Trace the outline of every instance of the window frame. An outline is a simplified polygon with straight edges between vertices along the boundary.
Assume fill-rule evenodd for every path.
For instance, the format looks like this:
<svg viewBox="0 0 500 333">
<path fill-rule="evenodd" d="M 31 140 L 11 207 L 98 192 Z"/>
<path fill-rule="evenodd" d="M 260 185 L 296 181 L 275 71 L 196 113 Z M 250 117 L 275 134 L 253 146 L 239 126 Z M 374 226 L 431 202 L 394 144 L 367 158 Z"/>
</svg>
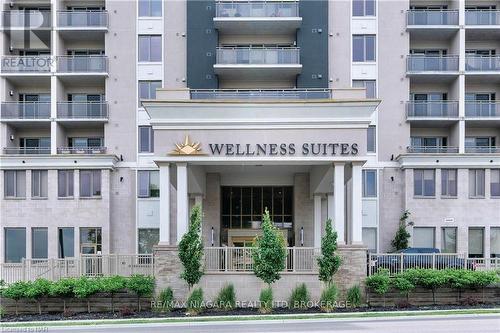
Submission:
<svg viewBox="0 0 500 333">
<path fill-rule="evenodd" d="M 26 259 L 27 251 L 27 235 L 26 228 L 24 227 L 5 227 L 3 228 L 4 236 L 4 262 L 7 263 L 18 263 L 22 262 L 23 258 Z M 21 256 L 20 260 L 19 261 L 13 260 L 9 260 L 8 258 L 9 250 L 8 252 L 8 247 L 9 243 L 7 235 L 8 235 L 8 231 L 12 231 L 20 231 L 24 232 L 24 236 L 23 238 L 24 244 L 24 256 Z M 18 241 L 16 241 L 15 244 L 18 244 Z M 23 247 L 21 246 L 20 247 L 21 250 Z"/>
<path fill-rule="evenodd" d="M 413 194 L 414 198 L 435 198 L 436 194 L 436 170 L 434 169 L 413 169 Z M 430 172 L 432 172 L 433 178 L 433 189 L 432 194 L 427 194 L 426 191 L 425 180 L 426 182 L 425 174 Z M 417 194 L 417 185 L 416 187 L 417 179 L 417 174 L 419 174 L 422 173 L 421 186 L 421 194 Z"/>
<path fill-rule="evenodd" d="M 163 1 L 159 0 L 139 0 L 138 3 L 138 17 L 140 18 L 144 17 L 145 18 L 159 18 L 163 16 Z M 153 8 L 152 4 L 156 2 L 156 3 L 159 3 L 160 6 L 159 11 L 160 9 L 159 15 L 153 15 Z M 142 13 L 141 10 L 141 3 L 146 3 L 148 7 L 147 9 L 147 13 Z"/>
<path fill-rule="evenodd" d="M 500 169 L 490 169 L 490 194 L 491 198 L 500 198 Z M 498 175 L 496 176 L 498 180 L 498 182 L 493 182 L 493 173 L 498 173 Z M 497 192 L 495 195 L 494 192 L 494 186 L 498 186 Z"/>
<path fill-rule="evenodd" d="M 356 34 L 352 35 L 352 58 L 351 56 L 352 63 L 375 63 L 377 60 L 377 40 L 376 35 L 372 34 Z M 361 60 L 357 60 L 358 57 L 356 56 L 355 49 L 355 40 L 357 40 L 358 39 L 362 39 L 363 45 L 363 53 L 362 58 Z M 373 59 L 367 59 L 368 41 L 369 39 L 373 39 Z"/>
<path fill-rule="evenodd" d="M 447 168 L 445 169 L 441 169 L 441 197 L 446 198 L 457 198 L 458 196 L 458 169 Z M 454 175 L 454 185 L 452 189 L 454 192 L 454 194 L 449 194 L 450 192 L 450 180 L 449 176 L 451 171 Z M 445 178 L 444 176 L 446 173 L 446 181 L 445 183 Z"/>
<path fill-rule="evenodd" d="M 4 170 L 4 199 L 26 199 L 26 170 Z M 15 192 L 11 195 L 9 195 L 8 190 L 8 179 L 8 175 L 13 175 L 13 190 Z M 23 179 L 22 182 L 24 182 L 24 186 L 20 188 L 20 175 Z"/>
<path fill-rule="evenodd" d="M 58 172 L 58 198 L 74 198 L 74 170 L 69 170 L 63 169 L 61 170 L 57 170 Z M 60 188 L 61 178 L 64 177 L 65 186 L 65 194 L 67 195 L 61 195 Z M 71 193 L 71 195 L 68 194 Z"/>
<path fill-rule="evenodd" d="M 374 0 L 352 0 L 352 5 L 351 9 L 352 17 L 376 17 L 377 7 L 376 1 Z M 361 14 L 357 13 L 355 13 L 355 4 L 356 2 L 361 4 L 362 8 L 362 12 Z M 373 13 L 371 14 L 367 14 L 368 5 L 366 5 L 370 2 L 373 3 Z"/>
<path fill-rule="evenodd" d="M 364 235 L 364 231 L 374 231 L 375 241 L 375 248 L 373 249 L 368 248 L 368 252 L 371 253 L 377 253 L 378 251 L 378 232 L 377 227 L 362 227 L 362 236 L 365 236 Z M 366 247 L 368 245 L 363 241 L 363 243 Z M 365 237 L 361 237 L 363 238 Z"/>
<path fill-rule="evenodd" d="M 156 89 L 162 87 L 162 80 L 139 80 L 138 83 L 138 106 L 141 107 L 141 100 L 146 99 L 155 99 L 156 97 Z M 147 84 L 147 86 L 148 96 L 142 97 L 141 94 L 142 90 L 141 88 L 141 84 Z M 152 88 L 152 84 L 158 84 L 158 88 L 157 86 L 153 91 Z"/>
<path fill-rule="evenodd" d="M 31 170 L 31 197 L 37 199 L 47 199 L 48 197 L 48 170 Z M 38 183 L 38 188 L 37 188 L 33 185 L 37 183 Z M 35 178 L 38 177 L 37 181 Z"/>
<path fill-rule="evenodd" d="M 86 169 L 84 170 L 80 170 L 79 181 L 80 179 L 79 190 L 79 198 L 102 198 L 102 173 L 100 169 Z M 86 174 L 90 175 L 89 186 L 89 195 L 82 195 L 83 191 L 83 187 L 82 187 L 84 183 L 82 179 Z M 96 182 L 98 179 L 98 190 L 96 190 Z"/>
<path fill-rule="evenodd" d="M 354 79 L 356 80 L 352 80 L 352 87 L 355 88 L 365 88 L 366 90 L 366 98 L 373 99 L 377 98 L 378 94 L 377 93 L 377 80 L 360 80 Z M 371 95 L 370 92 L 374 92 Z"/>
<path fill-rule="evenodd" d="M 142 199 L 149 198 L 154 198 L 156 199 L 160 197 L 160 192 L 159 185 L 160 187 L 159 171 L 157 170 L 137 170 L 137 197 Z M 147 174 L 147 195 L 145 195 L 141 194 L 141 174 Z M 156 174 L 155 178 L 156 177 L 158 181 L 157 187 L 156 189 L 152 189 L 152 182 L 151 184 L 152 177 L 152 173 Z M 152 191 L 156 191 L 156 193 L 152 193 Z"/>
<path fill-rule="evenodd" d="M 432 230 L 433 238 L 432 246 L 430 248 L 434 248 L 436 247 L 436 228 L 432 226 L 414 226 L 412 232 L 412 247 L 417 247 L 416 245 L 415 244 L 415 231 L 418 230 Z M 429 246 L 425 246 L 425 248 L 429 248 L 430 247 Z M 423 246 L 418 246 L 418 247 L 422 247 Z"/>
<path fill-rule="evenodd" d="M 377 176 L 378 178 L 378 173 L 376 169 L 363 169 L 362 172 L 362 198 L 377 198 L 378 196 L 378 181 Z M 367 184 L 368 184 L 367 178 L 368 180 L 368 174 L 373 174 L 376 176 L 374 177 L 375 183 L 375 193 L 372 194 L 372 192 L 367 190 L 369 189 L 368 188 Z"/>
<path fill-rule="evenodd" d="M 74 227 L 58 227 L 57 232 L 58 232 L 57 236 L 58 238 L 57 242 L 58 250 L 58 258 L 70 258 L 75 257 L 75 232 Z M 72 241 L 72 245 L 70 248 L 72 249 L 71 256 L 64 253 L 64 231 L 68 231 L 71 230 Z"/>
<path fill-rule="evenodd" d="M 48 239 L 48 227 L 32 227 L 31 230 L 31 255 L 32 259 L 48 259 L 48 250 L 49 246 Z M 44 238 L 45 236 L 44 242 L 45 240 L 45 251 L 44 255 L 40 256 L 36 255 L 35 254 L 36 249 L 35 242 L 36 244 L 35 237 L 37 231 L 42 231 L 45 233 Z"/>
<path fill-rule="evenodd" d="M 467 245 L 468 243 L 468 249 L 467 253 L 469 258 L 484 258 L 485 252 L 485 228 L 483 227 L 475 227 L 473 226 L 468 228 L 468 240 Z M 471 234 L 471 230 L 474 230 L 481 231 L 482 235 L 482 253 L 472 256 L 470 251 L 471 249 L 470 243 L 471 245 L 471 240 L 470 236 Z"/>
<path fill-rule="evenodd" d="M 469 169 L 469 198 L 474 199 L 484 199 L 486 194 L 485 191 L 486 193 L 485 169 Z M 478 175 L 480 178 L 481 172 L 482 174 L 482 188 L 483 192 L 478 194 Z"/>
<path fill-rule="evenodd" d="M 162 47 L 163 49 L 163 44 L 162 35 L 156 34 L 139 34 L 138 37 L 138 63 L 162 63 L 163 52 Z M 155 54 L 152 47 L 153 43 L 153 39 L 158 39 L 160 44 L 159 45 L 159 59 L 153 59 L 153 54 Z M 141 44 L 142 40 L 146 40 L 147 44 L 146 51 L 142 49 Z M 143 54 L 146 57 L 143 60 Z M 142 53 L 146 52 L 147 54 Z"/>
<path fill-rule="evenodd" d="M 500 227 L 492 226 L 490 228 L 490 258 L 500 258 Z M 496 242 L 497 240 L 498 244 L 495 244 L 494 239 L 494 234 L 497 233 L 496 238 L 497 236 Z M 497 254 L 493 246 L 497 246 L 498 248 L 498 252 Z M 495 231 L 495 232 L 492 231 L 496 230 Z"/>
<path fill-rule="evenodd" d="M 153 126 L 138 126 L 138 133 L 139 131 L 138 140 L 138 153 L 154 153 L 154 131 L 152 127 Z M 149 133 L 148 137 L 149 149 L 145 150 L 142 150 L 142 142 L 143 144 L 141 130 L 142 130 L 147 128 Z"/>
<path fill-rule="evenodd" d="M 100 227 L 80 227 L 79 230 L 79 253 L 82 254 L 86 254 L 88 253 L 83 253 L 82 249 L 85 248 L 93 248 L 95 252 L 92 254 L 102 254 L 102 228 Z M 86 234 L 90 235 L 89 231 L 95 231 L 95 242 L 90 242 L 88 238 L 87 238 L 85 242 L 83 238 L 82 240 L 82 235 Z M 88 232 L 83 232 L 83 231 L 87 231 Z"/>
<path fill-rule="evenodd" d="M 454 226 L 444 226 L 442 227 L 441 228 L 441 247 L 440 249 L 441 253 L 457 253 L 458 237 L 458 227 Z M 455 231 L 454 232 L 455 241 L 454 246 L 454 250 L 453 252 L 449 252 L 445 251 L 445 246 L 446 242 L 445 241 L 446 234 L 445 230 L 448 229 Z"/>
<path fill-rule="evenodd" d="M 157 231 L 157 235 L 158 241 L 155 243 L 158 244 L 159 240 L 160 229 L 158 228 L 138 228 L 137 231 L 137 253 L 140 254 L 152 254 L 153 252 L 151 248 L 151 252 L 143 251 L 141 251 L 141 232 L 148 231 L 148 232 Z M 142 248 L 146 247 L 150 244 L 143 244 Z M 152 244 L 153 246 L 156 244 Z"/>
</svg>

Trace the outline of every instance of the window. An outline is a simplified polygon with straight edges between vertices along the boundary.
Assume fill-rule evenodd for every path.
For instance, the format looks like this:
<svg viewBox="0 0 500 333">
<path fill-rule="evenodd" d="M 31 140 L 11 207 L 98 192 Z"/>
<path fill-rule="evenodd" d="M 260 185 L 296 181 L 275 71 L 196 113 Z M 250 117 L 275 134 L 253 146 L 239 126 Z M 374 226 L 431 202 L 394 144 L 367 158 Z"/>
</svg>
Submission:
<svg viewBox="0 0 500 333">
<path fill-rule="evenodd" d="M 5 259 L 5 263 L 20 263 L 22 260 L 22 258 L 26 258 L 26 228 L 5 228 Z"/>
<path fill-rule="evenodd" d="M 500 258 L 500 227 L 491 227 L 490 230 L 490 257 L 493 258 Z"/>
<path fill-rule="evenodd" d="M 377 251 L 377 228 L 369 227 L 363 227 L 362 230 L 362 235 L 363 245 L 367 247 L 369 252 L 376 253 Z"/>
<path fill-rule="evenodd" d="M 471 198 L 484 198 L 485 194 L 485 170 L 483 169 L 473 169 L 469 170 L 469 194 Z"/>
<path fill-rule="evenodd" d="M 32 194 L 31 194 L 33 198 L 47 198 L 48 176 L 48 171 L 46 170 L 33 170 L 31 171 L 32 177 Z"/>
<path fill-rule="evenodd" d="M 491 169 L 490 172 L 490 188 L 491 196 L 494 197 L 500 197 L 500 169 Z"/>
<path fill-rule="evenodd" d="M 139 0 L 139 17 L 158 17 L 162 16 L 162 1 L 160 0 Z"/>
<path fill-rule="evenodd" d="M 68 138 L 68 147 L 75 148 L 100 148 L 104 146 L 104 138 L 100 137 L 89 138 L 87 137 L 72 137 Z"/>
<path fill-rule="evenodd" d="M 80 197 L 97 197 L 101 196 L 101 170 L 80 170 Z"/>
<path fill-rule="evenodd" d="M 102 254 L 102 232 L 101 228 L 80 228 L 80 254 Z"/>
<path fill-rule="evenodd" d="M 162 52 L 162 43 L 160 35 L 139 35 L 139 62 L 161 62 Z"/>
<path fill-rule="evenodd" d="M 457 170 L 455 169 L 442 169 L 441 172 L 441 196 L 446 197 L 456 197 L 457 195 Z"/>
<path fill-rule="evenodd" d="M 163 82 L 159 81 L 139 81 L 138 87 L 139 91 L 138 90 L 139 107 L 141 107 L 141 101 L 147 99 L 155 99 L 156 97 L 156 90 L 157 88 L 161 88 Z"/>
<path fill-rule="evenodd" d="M 472 258 L 483 258 L 484 256 L 484 228 L 476 227 L 470 227 L 469 230 L 468 241 L 468 245 L 469 257 Z"/>
<path fill-rule="evenodd" d="M 138 171 L 138 197 L 143 198 L 155 197 L 159 197 L 159 171 Z"/>
<path fill-rule="evenodd" d="M 73 188 L 74 190 L 74 174 L 73 170 L 58 170 L 58 197 L 73 197 L 74 193 Z"/>
<path fill-rule="evenodd" d="M 413 230 L 413 243 L 412 247 L 417 248 L 434 248 L 435 246 L 435 228 L 431 227 L 414 227 Z"/>
<path fill-rule="evenodd" d="M 362 171 L 363 181 L 363 197 L 377 197 L 377 171 L 375 170 L 364 170 Z"/>
<path fill-rule="evenodd" d="M 375 16 L 376 9 L 375 8 L 375 0 L 353 0 L 352 3 L 352 16 Z"/>
<path fill-rule="evenodd" d="M 457 228 L 455 227 L 444 227 L 441 229 L 442 233 L 441 252 L 444 253 L 457 253 Z"/>
<path fill-rule="evenodd" d="M 368 62 L 376 60 L 376 37 L 373 35 L 353 35 L 353 62 Z"/>
<path fill-rule="evenodd" d="M 139 153 L 149 153 L 154 152 L 154 134 L 153 130 L 151 126 L 139 126 Z"/>
<path fill-rule="evenodd" d="M 64 227 L 62 228 L 58 228 L 58 257 L 61 258 L 74 257 L 74 229 L 71 227 Z"/>
<path fill-rule="evenodd" d="M 435 196 L 435 170 L 429 169 L 414 169 L 414 196 L 431 197 Z"/>
<path fill-rule="evenodd" d="M 366 90 L 366 98 L 376 98 L 377 96 L 376 84 L 376 80 L 353 80 L 352 85 L 355 88 L 365 88 Z"/>
<path fill-rule="evenodd" d="M 4 196 L 7 197 L 25 198 L 26 194 L 26 172 L 23 170 L 4 170 Z"/>
<path fill-rule="evenodd" d="M 149 254 L 153 253 L 153 246 L 158 244 L 159 240 L 159 229 L 157 228 L 150 228 L 148 229 L 138 229 L 138 253 L 141 254 Z"/>
<path fill-rule="evenodd" d="M 48 228 L 44 227 L 39 228 L 32 228 L 32 259 L 48 259 Z"/>
<path fill-rule="evenodd" d="M 376 151 L 376 126 L 374 126 L 370 125 L 367 130 L 367 152 L 370 152 L 375 153 Z"/>
</svg>

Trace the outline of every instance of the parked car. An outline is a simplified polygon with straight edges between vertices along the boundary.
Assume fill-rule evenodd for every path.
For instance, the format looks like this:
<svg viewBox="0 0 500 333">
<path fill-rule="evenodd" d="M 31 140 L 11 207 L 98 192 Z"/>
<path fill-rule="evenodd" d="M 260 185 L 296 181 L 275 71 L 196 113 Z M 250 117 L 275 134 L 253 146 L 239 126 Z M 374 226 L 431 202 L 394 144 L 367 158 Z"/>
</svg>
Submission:
<svg viewBox="0 0 500 333">
<path fill-rule="evenodd" d="M 465 258 L 461 258 L 454 254 L 440 254 L 440 250 L 436 248 L 408 248 L 389 254 L 376 256 L 374 260 L 372 256 L 371 266 L 375 272 L 379 269 L 389 269 L 390 272 L 395 273 L 401 269 L 401 261 L 403 265 L 403 269 L 414 268 L 426 268 L 445 269 L 449 268 L 456 269 L 461 269 L 466 268 L 471 270 L 475 269 L 473 262 L 466 262 Z"/>
</svg>

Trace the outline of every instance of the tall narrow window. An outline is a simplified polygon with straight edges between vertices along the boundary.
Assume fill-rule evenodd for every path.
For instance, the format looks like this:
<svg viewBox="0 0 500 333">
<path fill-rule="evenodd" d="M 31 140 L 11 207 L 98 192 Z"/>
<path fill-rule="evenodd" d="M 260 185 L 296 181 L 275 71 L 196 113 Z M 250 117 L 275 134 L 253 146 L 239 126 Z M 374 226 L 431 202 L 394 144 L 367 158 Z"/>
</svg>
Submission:
<svg viewBox="0 0 500 333">
<path fill-rule="evenodd" d="M 154 152 L 154 134 L 153 130 L 151 126 L 139 126 L 139 153 L 149 153 Z"/>
<path fill-rule="evenodd" d="M 162 46 L 161 35 L 139 35 L 139 62 L 161 62 L 162 52 Z"/>
<path fill-rule="evenodd" d="M 353 0 L 352 3 L 352 16 L 356 17 L 363 16 L 375 16 L 376 11 L 375 6 L 375 0 Z"/>
<path fill-rule="evenodd" d="M 351 85 L 355 88 L 365 88 L 366 90 L 366 98 L 377 98 L 376 80 L 353 80 Z"/>
<path fill-rule="evenodd" d="M 74 195 L 74 171 L 72 170 L 58 170 L 58 197 L 62 198 L 67 197 L 73 197 Z"/>
<path fill-rule="evenodd" d="M 140 0 L 138 1 L 139 11 L 139 17 L 158 17 L 162 16 L 162 1 L 160 0 Z"/>
<path fill-rule="evenodd" d="M 23 170 L 4 170 L 4 196 L 7 198 L 26 198 L 26 172 Z"/>
<path fill-rule="evenodd" d="M 414 169 L 414 196 L 423 197 L 431 197 L 435 196 L 435 170 L 429 169 Z"/>
<path fill-rule="evenodd" d="M 456 197 L 457 195 L 457 170 L 455 169 L 442 169 L 441 172 L 441 195 L 444 197 Z"/>
<path fill-rule="evenodd" d="M 80 197 L 101 197 L 101 170 L 80 170 Z"/>
<path fill-rule="evenodd" d="M 48 228 L 44 227 L 40 227 L 38 228 L 32 228 L 32 259 L 48 259 Z"/>
<path fill-rule="evenodd" d="M 471 198 L 484 198 L 485 196 L 485 170 L 483 169 L 473 169 L 469 170 L 469 194 Z"/>
<path fill-rule="evenodd" d="M 500 258 L 500 227 L 491 227 L 490 230 L 490 257 L 495 258 Z"/>
<path fill-rule="evenodd" d="M 414 227 L 413 230 L 413 247 L 418 248 L 434 248 L 435 246 L 435 228 L 431 227 Z"/>
<path fill-rule="evenodd" d="M 375 153 L 376 151 L 376 126 L 370 125 L 367 130 L 367 152 L 370 152 Z"/>
<path fill-rule="evenodd" d="M 353 62 L 372 62 L 376 60 L 376 35 L 353 35 Z"/>
<path fill-rule="evenodd" d="M 159 197 L 159 171 L 141 170 L 138 173 L 138 197 L 142 198 Z"/>
<path fill-rule="evenodd" d="M 470 258 L 484 258 L 484 228 L 478 227 L 469 227 L 468 244 L 468 250 Z"/>
<path fill-rule="evenodd" d="M 141 106 L 141 101 L 144 100 L 151 99 L 155 99 L 156 97 L 156 89 L 161 88 L 163 82 L 159 81 L 139 81 L 138 87 L 139 89 L 138 95 L 139 97 L 139 106 Z"/>
<path fill-rule="evenodd" d="M 144 229 L 140 228 L 142 229 L 138 229 L 138 254 L 149 254 L 153 253 L 153 246 L 159 243 L 159 228 L 150 228 Z"/>
<path fill-rule="evenodd" d="M 58 258 L 74 257 L 74 245 L 75 247 L 74 238 L 74 229 L 71 227 L 63 227 L 58 229 Z"/>
<path fill-rule="evenodd" d="M 32 177 L 32 197 L 35 198 L 47 198 L 48 176 L 48 171 L 46 170 L 33 170 L 31 171 Z"/>
<path fill-rule="evenodd" d="M 500 197 L 500 169 L 491 169 L 490 172 L 490 188 L 491 196 L 494 197 Z"/>
<path fill-rule="evenodd" d="M 362 230 L 362 235 L 363 245 L 367 247 L 369 252 L 376 253 L 377 251 L 377 228 L 371 227 L 363 227 Z"/>
<path fill-rule="evenodd" d="M 455 227 L 443 227 L 441 230 L 442 239 L 441 244 L 441 252 L 444 253 L 457 253 L 457 228 Z"/>
<path fill-rule="evenodd" d="M 5 263 L 20 263 L 24 257 L 26 258 L 26 228 L 4 228 L 5 246 Z"/>
<path fill-rule="evenodd" d="M 84 227 L 86 228 L 80 228 L 80 254 L 102 254 L 102 228 L 90 228 Z"/>
<path fill-rule="evenodd" d="M 363 197 L 377 197 L 377 171 L 375 170 L 364 170 L 362 171 L 363 177 Z"/>
</svg>

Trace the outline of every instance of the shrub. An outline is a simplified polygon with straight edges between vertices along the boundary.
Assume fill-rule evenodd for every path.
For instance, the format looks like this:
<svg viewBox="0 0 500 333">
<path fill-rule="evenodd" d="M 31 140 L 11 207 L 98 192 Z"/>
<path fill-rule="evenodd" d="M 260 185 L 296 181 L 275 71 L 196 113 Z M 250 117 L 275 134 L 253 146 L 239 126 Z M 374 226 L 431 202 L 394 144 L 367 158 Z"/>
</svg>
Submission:
<svg viewBox="0 0 500 333">
<path fill-rule="evenodd" d="M 338 297 L 338 290 L 336 286 L 332 283 L 323 290 L 321 294 L 320 301 L 320 306 L 323 311 L 328 312 L 335 310 L 337 297 Z"/>
<path fill-rule="evenodd" d="M 90 303 L 88 299 L 91 296 L 100 291 L 100 282 L 99 278 L 88 278 L 84 276 L 79 278 L 75 280 L 75 285 L 73 289 L 73 293 L 76 298 L 87 299 L 87 310 L 90 314 Z"/>
<path fill-rule="evenodd" d="M 432 291 L 433 303 L 436 304 L 435 293 L 437 289 L 446 285 L 448 281 L 448 277 L 446 276 L 445 271 L 434 270 L 430 269 L 421 269 L 418 278 L 418 283 L 423 287 Z"/>
<path fill-rule="evenodd" d="M 397 289 L 401 294 L 405 295 L 407 302 L 408 302 L 410 292 L 415 289 L 415 286 L 410 279 L 409 279 L 403 274 L 399 275 L 398 275 L 393 279 L 392 284 L 396 290 Z"/>
<path fill-rule="evenodd" d="M 137 297 L 137 308 L 139 312 L 141 311 L 140 298 L 144 296 L 149 296 L 153 294 L 154 288 L 154 278 L 150 276 L 140 275 L 133 275 L 126 281 L 126 288 L 130 291 L 135 293 Z"/>
<path fill-rule="evenodd" d="M 289 307 L 295 309 L 303 309 L 307 308 L 307 305 L 310 300 L 310 298 L 309 293 L 305 284 L 306 283 L 303 283 L 299 285 L 299 286 L 292 290 L 292 293 L 289 302 Z"/>
<path fill-rule="evenodd" d="M 200 205 L 196 205 L 192 208 L 188 232 L 184 234 L 179 244 L 179 257 L 183 266 L 183 270 L 180 277 L 187 282 L 190 289 L 197 283 L 198 283 L 203 274 L 202 258 L 203 256 L 203 246 L 201 232 L 201 226 L 202 214 Z"/>
<path fill-rule="evenodd" d="M 187 301 L 187 309 L 189 314 L 196 315 L 200 313 L 202 311 L 203 307 L 203 292 L 201 288 L 195 288 L 189 297 Z"/>
<path fill-rule="evenodd" d="M 216 306 L 226 310 L 230 310 L 235 308 L 236 306 L 236 297 L 233 284 L 228 284 L 221 289 L 216 299 Z"/>
<path fill-rule="evenodd" d="M 259 297 L 259 311 L 262 313 L 269 313 L 272 311 L 273 307 L 273 294 L 272 289 L 269 287 L 262 290 Z"/>
<path fill-rule="evenodd" d="M 161 291 L 157 298 L 157 307 L 154 309 L 157 311 L 164 311 L 166 312 L 171 311 L 172 307 L 173 307 L 174 297 L 172 288 L 169 287 Z"/>
<path fill-rule="evenodd" d="M 18 314 L 18 301 L 24 297 L 24 294 L 26 289 L 28 285 L 28 282 L 23 281 L 19 281 L 9 285 L 7 288 L 3 289 L 2 294 L 3 297 L 9 298 L 14 300 L 15 302 L 15 312 L 17 316 Z"/>
<path fill-rule="evenodd" d="M 114 294 L 124 289 L 126 285 L 127 281 L 125 277 L 119 276 L 113 276 L 111 277 L 106 277 L 101 279 L 101 292 L 109 293 L 111 297 L 111 305 L 112 311 L 114 314 Z"/>
<path fill-rule="evenodd" d="M 354 307 L 359 307 L 361 304 L 361 290 L 358 284 L 348 289 L 347 294 L 347 300 L 350 305 Z"/>
<path fill-rule="evenodd" d="M 390 285 L 390 278 L 387 270 L 379 270 L 376 274 L 369 276 L 366 280 L 366 284 L 369 289 L 376 293 L 380 295 L 383 295 L 388 292 Z"/>
<path fill-rule="evenodd" d="M 48 296 L 50 291 L 52 282 L 46 279 L 39 278 L 32 282 L 29 282 L 24 292 L 24 297 L 30 299 L 36 300 L 38 307 L 38 311 L 41 316 L 41 312 L 42 314 L 41 308 L 41 304 L 40 299 L 44 297 Z"/>
<path fill-rule="evenodd" d="M 331 219 L 326 220 L 325 234 L 321 240 L 321 256 L 317 260 L 319 268 L 319 279 L 327 284 L 331 284 L 334 275 L 338 270 L 341 264 L 341 260 L 339 256 L 334 253 L 337 249 L 337 233 L 332 228 L 332 223 Z"/>
</svg>

